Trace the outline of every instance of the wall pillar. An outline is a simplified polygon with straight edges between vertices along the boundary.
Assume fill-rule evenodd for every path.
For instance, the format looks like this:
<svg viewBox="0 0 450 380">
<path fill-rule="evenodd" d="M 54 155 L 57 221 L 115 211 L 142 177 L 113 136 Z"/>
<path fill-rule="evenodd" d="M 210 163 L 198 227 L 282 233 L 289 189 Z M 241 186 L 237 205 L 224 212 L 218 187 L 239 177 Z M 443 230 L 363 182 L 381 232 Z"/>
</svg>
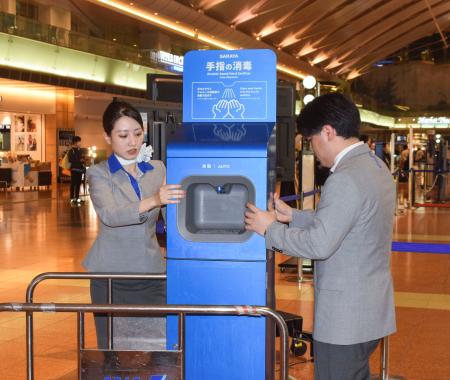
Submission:
<svg viewBox="0 0 450 380">
<path fill-rule="evenodd" d="M 44 161 L 51 162 L 52 180 L 52 184 L 56 183 L 58 162 L 57 158 L 56 131 L 56 118 L 54 114 L 47 114 L 43 117 L 45 117 L 45 154 Z"/>
<path fill-rule="evenodd" d="M 52 162 L 52 174 L 53 182 L 56 183 L 58 171 L 58 166 L 60 157 L 58 157 L 58 148 L 57 129 L 74 129 L 74 90 L 68 89 L 56 89 L 55 91 L 55 115 L 45 115 L 45 137 L 46 147 L 45 160 Z"/>
<path fill-rule="evenodd" d="M 16 14 L 16 0 L 0 0 L 0 11 L 6 13 L 12 14 Z"/>
</svg>

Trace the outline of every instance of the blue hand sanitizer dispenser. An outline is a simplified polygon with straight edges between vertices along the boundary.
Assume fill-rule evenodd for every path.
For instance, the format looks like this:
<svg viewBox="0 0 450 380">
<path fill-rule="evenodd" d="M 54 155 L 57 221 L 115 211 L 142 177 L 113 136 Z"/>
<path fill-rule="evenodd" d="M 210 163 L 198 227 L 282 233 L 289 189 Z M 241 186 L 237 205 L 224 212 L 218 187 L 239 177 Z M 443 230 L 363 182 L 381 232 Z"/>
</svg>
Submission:
<svg viewBox="0 0 450 380">
<path fill-rule="evenodd" d="M 273 253 L 266 250 L 264 238 L 245 229 L 244 215 L 248 201 L 264 210 L 275 182 L 275 84 L 276 66 L 274 53 L 266 50 L 214 51 L 190 52 L 185 58 L 183 113 L 184 124 L 167 145 L 167 183 L 180 183 L 187 194 L 179 205 L 169 205 L 167 209 L 167 298 L 168 304 L 209 305 L 254 305 L 274 307 L 273 267 Z M 193 316 L 186 317 L 185 334 L 185 379 L 190 380 L 204 380 L 271 379 L 273 375 L 273 325 L 263 317 L 233 316 Z M 167 323 L 167 342 L 169 350 L 175 348 L 178 341 L 178 322 L 176 316 L 169 316 Z"/>
</svg>

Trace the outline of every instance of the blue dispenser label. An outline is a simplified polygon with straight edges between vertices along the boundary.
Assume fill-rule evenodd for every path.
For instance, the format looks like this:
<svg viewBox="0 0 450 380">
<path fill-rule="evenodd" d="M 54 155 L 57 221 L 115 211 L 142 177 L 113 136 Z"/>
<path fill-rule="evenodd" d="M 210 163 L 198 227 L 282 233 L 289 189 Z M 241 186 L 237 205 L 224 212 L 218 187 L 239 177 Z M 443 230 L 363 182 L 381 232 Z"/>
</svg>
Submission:
<svg viewBox="0 0 450 380">
<path fill-rule="evenodd" d="M 260 49 L 230 51 L 222 50 L 198 51 L 191 51 L 186 54 L 184 60 L 183 89 L 183 122 L 216 122 L 220 121 L 229 122 L 276 122 L 276 54 L 270 50 Z"/>
</svg>

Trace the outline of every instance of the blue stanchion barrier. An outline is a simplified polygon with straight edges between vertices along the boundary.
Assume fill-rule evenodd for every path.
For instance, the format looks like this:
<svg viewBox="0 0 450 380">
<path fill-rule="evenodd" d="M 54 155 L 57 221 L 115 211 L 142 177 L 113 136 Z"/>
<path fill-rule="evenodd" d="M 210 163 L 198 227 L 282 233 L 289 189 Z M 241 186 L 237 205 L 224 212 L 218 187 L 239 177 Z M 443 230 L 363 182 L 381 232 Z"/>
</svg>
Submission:
<svg viewBox="0 0 450 380">
<path fill-rule="evenodd" d="M 404 242 L 392 241 L 392 251 L 401 252 L 425 253 L 446 254 L 450 254 L 450 244 L 426 243 L 408 242 Z M 162 220 L 159 220 L 156 225 L 156 234 L 162 234 L 165 232 L 164 223 Z M 300 199 L 300 196 L 296 195 L 292 195 L 279 198 L 286 202 L 294 200 Z M 311 196 L 319 191 L 315 190 L 305 193 L 304 192 L 304 197 Z"/>
<path fill-rule="evenodd" d="M 305 192 L 304 193 L 304 198 L 315 195 L 316 194 L 320 192 L 317 190 L 311 190 L 313 191 Z"/>
<path fill-rule="evenodd" d="M 450 244 L 425 243 L 407 242 L 401 242 L 394 241 L 392 244 L 392 251 L 403 252 L 427 253 L 446 254 L 450 254 Z"/>
<path fill-rule="evenodd" d="M 158 220 L 156 224 L 156 232 L 157 234 L 161 234 L 165 233 L 165 225 L 163 220 Z"/>
<path fill-rule="evenodd" d="M 158 220 L 156 224 L 156 233 L 160 235 L 165 233 L 164 221 L 162 220 Z M 291 195 L 287 196 L 281 197 L 279 198 L 285 202 L 288 202 L 296 200 L 298 200 L 302 197 L 299 195 Z M 304 198 L 311 196 L 320 192 L 319 190 L 311 190 L 313 191 L 306 192 L 303 194 Z"/>
<path fill-rule="evenodd" d="M 439 174 L 450 173 L 450 171 L 434 170 L 420 170 L 412 169 L 409 171 L 414 171 L 416 173 L 426 173 L 424 172 Z"/>
<path fill-rule="evenodd" d="M 425 169 L 421 170 L 411 168 L 413 169 L 405 170 L 397 170 L 391 174 L 395 176 L 398 175 L 400 173 L 409 173 L 414 171 L 416 173 L 426 173 L 424 172 L 439 174 L 445 174 L 450 173 L 450 171 L 437 170 Z"/>
<path fill-rule="evenodd" d="M 301 199 L 301 195 L 288 195 L 290 196 L 286 196 L 280 197 L 281 200 L 285 202 L 288 202 Z M 303 194 L 303 198 L 305 198 L 320 193 L 320 191 L 318 190 L 311 190 L 313 191 L 305 192 Z"/>
<path fill-rule="evenodd" d="M 285 202 L 296 201 L 294 200 L 298 200 L 302 197 L 299 195 L 289 195 L 291 196 L 286 196 L 280 197 L 281 200 Z"/>
</svg>

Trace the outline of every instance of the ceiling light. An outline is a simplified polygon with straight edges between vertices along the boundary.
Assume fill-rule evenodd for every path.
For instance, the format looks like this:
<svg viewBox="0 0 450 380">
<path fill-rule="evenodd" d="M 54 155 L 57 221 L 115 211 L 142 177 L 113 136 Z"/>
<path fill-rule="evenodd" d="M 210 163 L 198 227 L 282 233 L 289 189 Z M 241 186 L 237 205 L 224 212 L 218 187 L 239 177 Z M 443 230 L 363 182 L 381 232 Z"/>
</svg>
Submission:
<svg viewBox="0 0 450 380">
<path fill-rule="evenodd" d="M 304 88 L 306 89 L 310 89 L 314 88 L 317 82 L 314 76 L 310 75 L 309 75 L 304 78 L 302 83 Z"/>
<path fill-rule="evenodd" d="M 306 105 L 307 104 L 313 100 L 315 99 L 314 95 L 311 94 L 307 94 L 303 99 L 303 103 Z"/>
<path fill-rule="evenodd" d="M 215 36 L 201 33 L 197 30 L 192 29 L 179 25 L 179 21 L 171 21 L 160 16 L 159 17 L 157 12 L 152 12 L 152 13 L 143 11 L 135 7 L 131 8 L 131 7 L 113 0 L 91 0 L 105 5 L 111 8 L 143 20 L 150 23 L 179 33 L 204 42 L 212 46 L 227 50 L 237 50 L 240 48 L 238 47 L 215 38 Z M 278 65 L 277 66 L 278 70 L 296 78 L 303 79 L 306 75 L 296 69 L 292 69 Z M 255 40 L 261 40 L 263 34 L 259 33 Z M 201 9 L 197 10 L 202 13 Z"/>
<path fill-rule="evenodd" d="M 307 76 L 296 70 L 287 68 L 282 66 L 283 65 L 278 64 L 277 66 L 277 70 L 278 70 L 285 73 L 297 78 L 302 79 Z"/>
<path fill-rule="evenodd" d="M 198 34 L 198 40 L 200 40 L 209 44 L 213 46 L 218 47 L 225 50 L 237 50 L 237 47 L 234 46 L 227 43 L 216 40 L 214 36 L 209 37 L 209 36 L 199 33 Z"/>
<path fill-rule="evenodd" d="M 131 7 L 128 5 L 112 0 L 94 0 L 97 2 L 105 5 L 113 9 L 136 17 L 143 20 L 180 33 L 191 37 L 195 37 L 195 34 L 192 29 L 179 26 L 173 21 L 163 18 L 156 13 L 151 13 L 143 11 L 135 7 Z"/>
</svg>

